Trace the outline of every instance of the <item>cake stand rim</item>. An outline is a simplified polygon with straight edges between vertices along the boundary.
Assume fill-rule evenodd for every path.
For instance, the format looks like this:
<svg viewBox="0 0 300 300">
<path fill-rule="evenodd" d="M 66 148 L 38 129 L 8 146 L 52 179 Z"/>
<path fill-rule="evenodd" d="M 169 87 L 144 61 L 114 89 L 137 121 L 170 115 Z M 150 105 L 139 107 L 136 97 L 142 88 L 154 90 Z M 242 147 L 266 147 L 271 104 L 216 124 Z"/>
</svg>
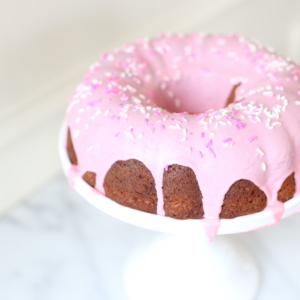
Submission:
<svg viewBox="0 0 300 300">
<path fill-rule="evenodd" d="M 111 216 L 130 224 L 152 230 L 168 233 L 180 233 L 189 234 L 200 233 L 205 234 L 204 223 L 202 219 L 196 219 L 180 220 L 148 213 L 123 206 L 108 198 L 99 192 L 95 192 L 95 189 L 88 185 L 82 178 L 76 177 L 74 180 L 74 189 L 87 201 L 95 207 Z M 265 227 L 274 225 L 276 223 L 270 210 L 264 210 L 257 213 L 239 217 L 232 219 L 221 219 L 219 229 L 217 234 L 230 234 L 251 231 Z M 60 129 L 58 141 L 58 147 L 60 160 L 66 177 L 69 169 L 72 165 L 67 154 L 66 147 L 66 134 L 67 132 L 66 121 L 64 121 Z M 300 196 L 297 196 L 284 203 L 285 210 L 281 219 L 285 218 L 299 211 L 300 205 Z"/>
</svg>

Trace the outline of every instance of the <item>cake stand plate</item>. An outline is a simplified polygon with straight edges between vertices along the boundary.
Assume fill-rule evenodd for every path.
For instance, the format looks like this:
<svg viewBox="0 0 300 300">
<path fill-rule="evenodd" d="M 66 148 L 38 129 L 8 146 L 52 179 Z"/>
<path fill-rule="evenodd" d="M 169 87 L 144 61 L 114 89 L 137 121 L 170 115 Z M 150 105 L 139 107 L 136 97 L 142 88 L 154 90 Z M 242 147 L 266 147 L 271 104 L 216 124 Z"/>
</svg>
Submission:
<svg viewBox="0 0 300 300">
<path fill-rule="evenodd" d="M 217 236 L 211 244 L 206 240 L 203 220 L 178 220 L 147 213 L 125 207 L 118 204 L 91 187 L 79 177 L 74 177 L 73 182 L 73 188 L 95 207 L 115 218 L 134 225 L 163 233 L 153 240 L 145 242 L 136 249 L 129 258 L 124 271 L 124 282 L 130 300 L 165 300 L 169 299 L 176 300 L 183 299 L 192 300 L 196 299 L 215 300 L 252 300 L 258 290 L 259 282 L 259 269 L 251 253 L 233 236 Z M 249 231 L 276 224 L 271 211 L 265 210 L 259 213 L 228 220 L 222 220 L 218 231 L 218 235 Z M 59 137 L 59 154 L 64 171 L 67 175 L 71 165 L 66 150 L 66 124 L 62 125 Z M 300 205 L 300 196 L 290 200 L 284 204 L 285 209 L 282 219 L 299 211 Z"/>
</svg>

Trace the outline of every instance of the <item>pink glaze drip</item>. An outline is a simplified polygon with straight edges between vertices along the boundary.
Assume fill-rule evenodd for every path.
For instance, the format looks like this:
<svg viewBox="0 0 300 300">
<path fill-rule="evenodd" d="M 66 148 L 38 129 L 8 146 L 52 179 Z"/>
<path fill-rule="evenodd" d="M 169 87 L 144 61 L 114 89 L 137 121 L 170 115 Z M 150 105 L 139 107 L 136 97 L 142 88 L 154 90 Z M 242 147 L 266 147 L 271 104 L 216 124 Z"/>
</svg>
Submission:
<svg viewBox="0 0 300 300">
<path fill-rule="evenodd" d="M 114 162 L 120 160 L 137 159 L 143 162 L 153 175 L 156 185 L 158 201 L 157 214 L 165 216 L 162 188 L 164 167 L 168 164 L 179 164 L 192 168 L 195 173 L 203 196 L 204 222 L 207 234 L 210 239 L 216 234 L 219 226 L 219 215 L 225 194 L 233 183 L 241 179 L 250 180 L 267 194 L 267 209 L 272 211 L 275 223 L 280 220 L 283 210 L 283 205 L 277 201 L 277 193 L 286 177 L 295 171 L 296 187 L 296 196 L 300 190 L 300 140 L 299 136 L 300 120 L 300 108 L 299 101 L 300 81 L 295 79 L 300 76 L 299 67 L 252 41 L 240 36 L 180 35 L 163 35 L 153 40 L 142 39 L 119 50 L 114 50 L 104 55 L 91 68 L 77 88 L 70 101 L 67 118 L 79 162 L 78 169 L 72 167 L 69 172 L 69 180 L 73 183 L 73 177 L 91 171 L 97 174 L 96 189 L 104 193 L 103 185 L 104 177 Z M 228 96 L 233 86 L 242 83 L 236 91 L 237 101 L 224 108 Z M 232 147 L 223 143 L 230 137 L 236 146 Z M 264 155 L 257 152 L 258 147 Z M 221 38 L 222 44 L 218 43 Z"/>
</svg>

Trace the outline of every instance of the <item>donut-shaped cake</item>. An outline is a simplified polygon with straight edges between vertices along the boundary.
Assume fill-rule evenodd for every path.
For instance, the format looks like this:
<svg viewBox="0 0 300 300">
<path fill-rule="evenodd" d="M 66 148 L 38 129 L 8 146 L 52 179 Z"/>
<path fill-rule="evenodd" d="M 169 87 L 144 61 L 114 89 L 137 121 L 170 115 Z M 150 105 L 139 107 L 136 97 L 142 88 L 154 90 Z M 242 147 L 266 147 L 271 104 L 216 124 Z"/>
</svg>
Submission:
<svg viewBox="0 0 300 300">
<path fill-rule="evenodd" d="M 164 34 L 154 39 L 144 38 L 102 55 L 99 61 L 92 65 L 72 96 L 67 112 L 67 149 L 72 166 L 69 172 L 69 181 L 73 181 L 74 176 L 81 177 L 91 186 L 119 204 L 142 211 L 178 219 L 203 218 L 207 232 L 216 232 L 221 218 L 231 218 L 254 213 L 267 209 L 272 211 L 275 223 L 280 219 L 284 209 L 283 203 L 299 193 L 300 167 L 300 69 L 294 63 L 275 54 L 273 50 L 241 36 Z"/>
</svg>

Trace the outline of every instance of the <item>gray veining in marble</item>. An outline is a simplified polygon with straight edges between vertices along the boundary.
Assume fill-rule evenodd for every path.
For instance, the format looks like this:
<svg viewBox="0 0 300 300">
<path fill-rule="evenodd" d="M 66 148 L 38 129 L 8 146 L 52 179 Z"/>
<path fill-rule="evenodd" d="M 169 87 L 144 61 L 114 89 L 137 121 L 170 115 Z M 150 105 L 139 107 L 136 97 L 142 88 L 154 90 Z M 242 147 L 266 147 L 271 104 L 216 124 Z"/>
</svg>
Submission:
<svg viewBox="0 0 300 300">
<path fill-rule="evenodd" d="M 129 252 L 143 239 L 151 239 L 158 233 L 135 227 L 112 218 L 99 211 L 86 202 L 73 190 L 68 186 L 64 177 L 60 176 L 45 188 L 17 207 L 9 214 L 0 220 L 0 300 L 127 300 L 122 283 L 122 269 Z M 294 300 L 300 300 L 300 215 L 295 215 L 283 221 L 276 226 L 262 229 L 255 232 L 245 233 L 236 235 L 255 253 L 261 267 L 262 273 L 261 290 L 256 300 L 279 300 L 283 299 Z"/>
</svg>

